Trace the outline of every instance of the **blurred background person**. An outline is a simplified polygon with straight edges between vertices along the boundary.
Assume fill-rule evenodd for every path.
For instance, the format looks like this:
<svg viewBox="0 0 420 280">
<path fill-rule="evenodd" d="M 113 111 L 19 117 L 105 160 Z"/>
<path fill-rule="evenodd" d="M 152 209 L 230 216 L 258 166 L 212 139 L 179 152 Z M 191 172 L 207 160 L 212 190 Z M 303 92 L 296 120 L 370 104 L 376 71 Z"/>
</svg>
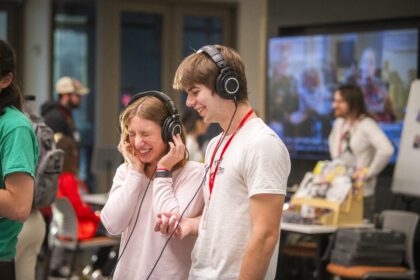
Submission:
<svg viewBox="0 0 420 280">
<path fill-rule="evenodd" d="M 56 83 L 56 91 L 59 97 L 59 101 L 49 101 L 42 105 L 41 109 L 41 113 L 44 118 L 47 125 L 52 128 L 55 133 L 61 133 L 74 139 L 78 144 L 80 141 L 80 134 L 77 129 L 72 115 L 72 111 L 80 106 L 82 96 L 89 93 L 89 89 L 85 88 L 79 81 L 70 77 L 66 76 L 59 79 Z"/>
<path fill-rule="evenodd" d="M 285 133 L 285 126 L 288 126 L 285 123 L 287 119 L 284 118 L 284 116 L 283 112 L 279 109 L 273 109 L 271 115 L 271 120 L 269 124 L 269 127 L 284 141 L 287 136 Z"/>
<path fill-rule="evenodd" d="M 330 92 L 325 88 L 322 75 L 318 69 L 314 68 L 308 68 L 303 71 L 300 85 L 298 89 L 299 95 L 299 109 L 290 115 L 290 120 L 296 127 L 295 136 L 306 137 L 316 137 L 318 138 L 327 137 L 330 130 L 330 125 L 329 114 L 331 111 L 331 105 L 332 97 Z"/>
<path fill-rule="evenodd" d="M 377 121 L 395 121 L 395 116 L 392 103 L 387 89 L 384 83 L 380 80 L 379 75 L 377 56 L 376 51 L 372 48 L 366 48 L 362 54 L 360 62 L 360 78 L 357 83 L 362 90 L 367 108 L 373 115 Z"/>
<path fill-rule="evenodd" d="M 79 146 L 81 139 L 79 131 L 77 129 L 72 113 L 73 110 L 79 108 L 82 100 L 82 96 L 89 93 L 89 89 L 85 88 L 78 80 L 68 76 L 64 76 L 56 82 L 55 87 L 59 100 L 57 101 L 46 101 L 41 107 L 41 114 L 46 124 L 53 130 L 55 134 L 64 135 L 75 140 L 79 149 Z M 51 207 L 46 207 L 41 210 L 45 220 L 48 233 L 52 217 L 52 212 Z M 42 253 L 48 250 L 48 241 L 46 238 L 43 245 Z"/>
<path fill-rule="evenodd" d="M 272 83 L 270 86 L 270 95 L 272 99 L 273 105 L 276 109 L 281 111 L 286 117 L 292 112 L 298 109 L 299 101 L 297 90 L 297 80 L 291 75 L 287 73 L 288 64 L 287 60 L 283 60 L 275 64 L 274 65 L 272 71 Z"/>
<path fill-rule="evenodd" d="M 363 185 L 364 203 L 363 208 L 364 218 L 372 221 L 375 210 L 375 196 L 376 176 L 382 171 L 389 161 L 394 152 L 394 148 L 385 134 L 378 125 L 373 117 L 368 112 L 364 101 L 364 97 L 361 90 L 358 86 L 346 85 L 338 88 L 334 94 L 333 106 L 336 119 L 329 137 L 329 148 L 331 159 L 340 159 L 346 164 L 352 165 L 358 168 L 368 167 L 367 178 Z"/>
<path fill-rule="evenodd" d="M 16 72 L 16 60 L 14 51 L 10 45 L 4 41 L 0 40 L 0 169 L 1 173 L 0 184 L 0 279 L 15 280 L 15 269 L 14 260 L 16 252 L 17 237 L 23 227 L 23 222 L 29 217 L 33 199 L 35 170 L 38 159 L 38 147 L 36 137 L 30 122 L 22 112 L 23 108 L 23 99 L 22 94 L 15 80 Z"/>
<path fill-rule="evenodd" d="M 322 74 L 324 85 L 324 86 L 327 91 L 332 93 L 337 87 L 338 86 L 337 75 L 338 70 L 336 65 L 335 62 L 325 59 L 322 62 L 321 70 L 320 70 Z"/>
<path fill-rule="evenodd" d="M 382 82 L 387 84 L 388 86 L 389 97 L 391 101 L 393 111 L 395 115 L 395 121 L 399 122 L 403 120 L 405 115 L 405 108 L 407 104 L 409 88 L 406 88 L 403 80 L 398 71 L 391 70 L 389 66 L 390 62 L 387 58 L 383 62 L 383 66 L 381 72 L 381 78 Z M 408 83 L 411 84 L 412 80 Z"/>
<path fill-rule="evenodd" d="M 299 109 L 299 96 L 297 90 L 297 85 L 298 83 L 295 77 L 289 73 L 289 54 L 292 46 L 289 44 L 282 44 L 276 47 L 278 54 L 278 60 L 272 65 L 270 73 L 272 77 L 270 80 L 271 82 L 269 86 L 270 94 L 269 93 L 271 110 L 270 115 L 272 119 L 270 126 L 280 137 L 293 135 L 293 127 L 290 122 L 290 114 Z"/>
<path fill-rule="evenodd" d="M 100 222 L 100 213 L 93 211 L 91 207 L 83 202 L 80 193 L 80 189 L 85 189 L 84 182 L 78 177 L 79 161 L 79 155 L 77 146 L 75 140 L 65 135 L 58 135 L 57 144 L 57 148 L 62 149 L 65 154 L 63 167 L 63 171 L 59 178 L 59 186 L 57 194 L 57 197 L 64 197 L 68 199 L 75 211 L 77 218 L 77 234 L 79 240 L 89 239 L 95 236 L 106 236 L 106 230 Z M 51 276 L 58 277 L 66 277 L 65 273 L 62 268 L 63 268 L 65 256 L 65 249 L 60 247 L 54 247 L 51 256 L 50 266 Z M 98 259 L 92 264 L 93 270 L 102 269 L 107 260 L 111 247 L 104 247 L 99 249 L 96 255 Z"/>
<path fill-rule="evenodd" d="M 208 124 L 204 123 L 203 118 L 199 115 L 197 111 L 189 107 L 187 107 L 184 111 L 182 118 L 182 122 L 187 132 L 186 141 L 186 148 L 188 152 L 189 159 L 194 161 L 203 162 L 204 160 L 204 152 L 200 144 L 198 137 L 205 134 L 208 126 Z"/>
<path fill-rule="evenodd" d="M 358 81 L 360 78 L 360 70 L 358 66 L 358 62 L 356 59 L 352 59 L 351 62 L 350 66 L 345 70 L 344 76 L 344 80 L 346 84 L 352 85 L 356 85 Z"/>
</svg>

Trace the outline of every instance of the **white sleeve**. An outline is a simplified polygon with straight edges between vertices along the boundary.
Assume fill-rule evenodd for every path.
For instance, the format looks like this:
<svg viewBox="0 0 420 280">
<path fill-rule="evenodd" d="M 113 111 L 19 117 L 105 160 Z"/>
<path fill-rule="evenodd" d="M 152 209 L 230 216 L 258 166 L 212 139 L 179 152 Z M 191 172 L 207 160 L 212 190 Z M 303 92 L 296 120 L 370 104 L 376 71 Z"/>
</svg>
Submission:
<svg viewBox="0 0 420 280">
<path fill-rule="evenodd" d="M 338 151 L 338 140 L 337 142 L 339 131 L 338 126 L 342 124 L 339 119 L 336 119 L 333 126 L 328 138 L 328 143 L 330 155 L 331 159 L 334 159 L 338 157 L 339 156 Z"/>
<path fill-rule="evenodd" d="M 175 194 L 173 186 L 173 178 L 155 178 L 153 186 L 153 203 L 154 213 L 169 212 L 180 213 L 180 206 Z"/>
<path fill-rule="evenodd" d="M 368 175 L 369 177 L 376 176 L 380 173 L 387 164 L 392 156 L 394 152 L 394 148 L 392 144 L 388 138 L 379 126 L 375 121 L 369 118 L 365 122 L 367 123 L 364 127 L 364 131 L 368 136 L 367 138 L 370 143 L 375 149 L 374 154 L 375 154 L 373 159 L 368 167 L 369 168 Z"/>
<path fill-rule="evenodd" d="M 106 229 L 112 234 L 117 235 L 122 233 L 128 226 L 137 206 L 139 200 L 144 194 L 148 179 L 142 174 L 129 168 L 123 163 L 117 170 L 113 180 L 113 185 L 107 202 L 101 212 L 101 220 Z"/>
<path fill-rule="evenodd" d="M 173 212 L 181 214 L 184 209 L 193 196 L 203 178 L 203 174 L 204 168 L 203 164 L 195 163 L 194 165 L 190 164 L 186 165 L 175 178 L 155 178 L 153 186 L 153 203 L 154 213 L 157 214 L 163 212 Z M 203 205 L 203 197 L 201 193 L 195 198 L 194 204 L 197 202 Z"/>
<path fill-rule="evenodd" d="M 271 136 L 262 138 L 254 142 L 245 149 L 244 154 L 243 166 L 245 183 L 248 187 L 248 196 L 251 197 L 256 194 L 286 194 L 287 182 L 290 171 L 291 165 L 289 153 L 284 145 L 280 140 Z"/>
</svg>

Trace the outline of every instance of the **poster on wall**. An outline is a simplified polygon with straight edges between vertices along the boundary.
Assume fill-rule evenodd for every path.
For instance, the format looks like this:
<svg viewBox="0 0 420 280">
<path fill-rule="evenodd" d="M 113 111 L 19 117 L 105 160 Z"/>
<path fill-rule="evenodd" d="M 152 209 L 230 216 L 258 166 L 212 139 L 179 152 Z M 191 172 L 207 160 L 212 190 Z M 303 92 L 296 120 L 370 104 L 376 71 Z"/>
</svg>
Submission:
<svg viewBox="0 0 420 280">
<path fill-rule="evenodd" d="M 409 95 L 406 114 L 404 121 L 404 123 L 400 145 L 400 149 L 395 166 L 391 188 L 394 193 L 420 197 L 420 177 L 418 176 L 420 157 L 420 123 L 419 119 L 420 105 L 420 79 L 417 79 L 412 83 Z"/>
</svg>

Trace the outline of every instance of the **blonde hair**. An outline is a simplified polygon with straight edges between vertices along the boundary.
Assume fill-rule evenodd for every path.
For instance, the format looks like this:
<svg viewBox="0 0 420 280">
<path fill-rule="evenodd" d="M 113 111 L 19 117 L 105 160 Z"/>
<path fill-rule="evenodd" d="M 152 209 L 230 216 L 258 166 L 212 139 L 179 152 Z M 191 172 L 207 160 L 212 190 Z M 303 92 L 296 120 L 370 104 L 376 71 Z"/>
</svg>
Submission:
<svg viewBox="0 0 420 280">
<path fill-rule="evenodd" d="M 130 105 L 122 112 L 120 116 L 120 120 L 121 132 L 123 137 L 128 140 L 129 135 L 128 130 L 128 124 L 131 118 L 135 116 L 141 117 L 145 119 L 153 121 L 157 124 L 162 128 L 163 122 L 170 114 L 169 110 L 163 102 L 157 98 L 153 96 L 145 96 L 140 98 Z M 173 167 L 172 170 L 185 166 L 188 159 L 187 152 L 184 153 L 184 158 Z M 181 138 L 185 146 L 186 141 L 185 138 L 185 128 L 181 124 L 182 129 Z M 167 148 L 166 151 L 169 152 L 169 146 L 170 145 L 166 144 Z"/>
</svg>

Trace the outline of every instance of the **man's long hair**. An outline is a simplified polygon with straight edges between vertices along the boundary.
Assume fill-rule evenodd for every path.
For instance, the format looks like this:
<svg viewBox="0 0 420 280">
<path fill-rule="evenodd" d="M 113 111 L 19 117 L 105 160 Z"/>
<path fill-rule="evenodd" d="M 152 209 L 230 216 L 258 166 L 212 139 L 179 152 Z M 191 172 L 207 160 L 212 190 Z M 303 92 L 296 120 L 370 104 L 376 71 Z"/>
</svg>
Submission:
<svg viewBox="0 0 420 280">
<path fill-rule="evenodd" d="M 342 85 L 336 90 L 339 91 L 341 96 L 348 105 L 349 107 L 349 113 L 353 116 L 357 118 L 358 118 L 363 115 L 368 117 L 372 117 L 372 116 L 368 111 L 364 100 L 364 96 L 362 91 L 360 87 L 359 86 L 351 85 Z"/>
</svg>

